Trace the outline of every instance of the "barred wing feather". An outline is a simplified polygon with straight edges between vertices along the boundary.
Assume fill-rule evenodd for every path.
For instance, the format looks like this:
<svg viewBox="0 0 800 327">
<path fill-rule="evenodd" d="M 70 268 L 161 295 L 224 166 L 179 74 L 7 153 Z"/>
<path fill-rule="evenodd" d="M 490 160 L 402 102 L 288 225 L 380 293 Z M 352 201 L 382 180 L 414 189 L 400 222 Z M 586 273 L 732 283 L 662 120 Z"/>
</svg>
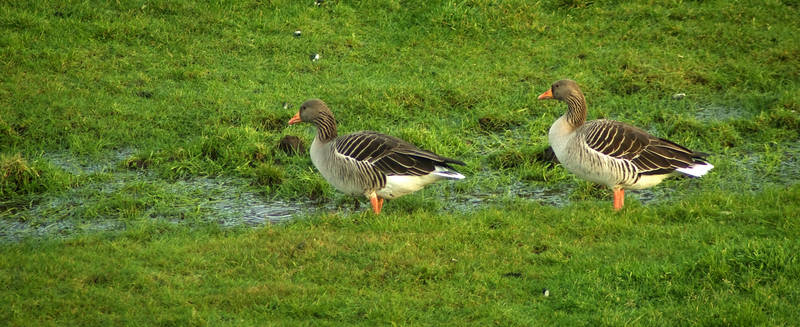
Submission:
<svg viewBox="0 0 800 327">
<path fill-rule="evenodd" d="M 607 156 L 619 159 L 628 160 L 636 166 L 639 174 L 646 175 L 657 175 L 670 173 L 677 169 L 688 168 L 698 163 L 706 163 L 702 159 L 706 154 L 692 151 L 684 147 L 667 140 L 655 137 L 644 131 L 634 126 L 620 122 L 607 120 L 597 120 L 588 122 L 584 125 L 586 146 Z"/>
<path fill-rule="evenodd" d="M 450 168 L 448 163 L 464 164 L 463 162 L 439 156 L 431 152 L 420 149 L 413 145 L 398 138 L 372 131 L 363 131 L 340 137 L 336 140 L 335 149 L 338 153 L 358 161 L 366 161 L 387 175 L 404 175 L 419 176 L 426 175 L 434 171 L 436 165 Z"/>
</svg>

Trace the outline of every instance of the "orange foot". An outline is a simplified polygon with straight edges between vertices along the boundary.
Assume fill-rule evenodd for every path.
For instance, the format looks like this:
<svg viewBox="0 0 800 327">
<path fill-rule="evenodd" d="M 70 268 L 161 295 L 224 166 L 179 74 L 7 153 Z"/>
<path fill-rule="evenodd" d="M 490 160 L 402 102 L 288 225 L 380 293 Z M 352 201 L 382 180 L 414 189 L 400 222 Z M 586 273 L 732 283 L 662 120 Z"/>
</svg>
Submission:
<svg viewBox="0 0 800 327">
<path fill-rule="evenodd" d="M 372 203 L 373 210 L 375 214 L 380 214 L 383 205 L 384 199 L 376 196 L 374 196 L 370 198 L 371 205 Z"/>
<path fill-rule="evenodd" d="M 624 189 L 617 189 L 613 190 L 614 197 L 614 201 L 613 206 L 614 204 L 614 210 L 617 211 L 621 209 L 623 207 L 624 203 Z"/>
</svg>

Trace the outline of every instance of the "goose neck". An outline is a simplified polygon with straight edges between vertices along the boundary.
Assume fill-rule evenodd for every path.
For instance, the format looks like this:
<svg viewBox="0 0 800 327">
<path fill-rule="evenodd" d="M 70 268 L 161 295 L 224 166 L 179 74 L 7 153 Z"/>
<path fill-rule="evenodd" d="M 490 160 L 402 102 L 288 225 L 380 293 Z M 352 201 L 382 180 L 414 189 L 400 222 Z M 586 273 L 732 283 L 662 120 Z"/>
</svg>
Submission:
<svg viewBox="0 0 800 327">
<path fill-rule="evenodd" d="M 337 137 L 337 129 L 336 122 L 332 114 L 320 112 L 320 114 L 313 122 L 317 129 L 317 138 L 322 142 L 329 142 Z"/>
<path fill-rule="evenodd" d="M 587 106 L 583 95 L 579 93 L 577 94 L 573 94 L 564 99 L 568 107 L 568 109 L 565 115 L 566 119 L 572 126 L 577 127 L 583 125 L 586 119 L 587 113 Z"/>
</svg>

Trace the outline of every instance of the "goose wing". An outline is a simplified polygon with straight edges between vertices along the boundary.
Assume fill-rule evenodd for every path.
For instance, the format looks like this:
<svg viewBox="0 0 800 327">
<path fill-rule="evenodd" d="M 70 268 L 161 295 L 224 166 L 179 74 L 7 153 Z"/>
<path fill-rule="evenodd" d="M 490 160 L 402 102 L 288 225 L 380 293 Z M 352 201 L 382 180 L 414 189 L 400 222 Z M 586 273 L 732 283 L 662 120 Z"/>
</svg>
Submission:
<svg viewBox="0 0 800 327">
<path fill-rule="evenodd" d="M 608 120 L 596 120 L 585 123 L 585 142 L 588 147 L 604 155 L 631 162 L 637 169 L 639 174 L 646 175 L 653 175 L 666 174 L 680 168 L 687 168 L 698 162 L 705 154 L 694 152 L 673 142 L 653 136 L 641 129 L 631 125 L 620 122 Z"/>
<path fill-rule="evenodd" d="M 460 161 L 439 156 L 429 151 L 423 150 L 405 141 L 395 137 L 371 131 L 363 131 L 343 136 L 337 139 L 334 149 L 340 154 L 355 160 L 368 163 L 387 175 L 407 175 L 416 176 L 427 175 L 435 170 L 435 165 L 449 167 L 448 163 L 465 164 Z"/>
</svg>

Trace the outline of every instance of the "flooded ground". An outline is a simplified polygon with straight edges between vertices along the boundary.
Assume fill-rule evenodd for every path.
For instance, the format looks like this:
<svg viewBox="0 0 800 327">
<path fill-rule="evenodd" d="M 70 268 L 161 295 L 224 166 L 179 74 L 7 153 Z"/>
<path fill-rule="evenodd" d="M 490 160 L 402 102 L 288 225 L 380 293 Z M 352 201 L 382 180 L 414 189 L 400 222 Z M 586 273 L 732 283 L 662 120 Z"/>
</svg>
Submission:
<svg viewBox="0 0 800 327">
<path fill-rule="evenodd" d="M 127 221 L 119 218 L 119 212 L 127 208 L 140 209 L 139 215 L 175 223 L 192 222 L 189 217 L 202 216 L 206 221 L 218 223 L 223 226 L 256 226 L 284 221 L 296 215 L 313 211 L 317 206 L 311 201 L 271 200 L 251 190 L 246 180 L 239 178 L 212 178 L 202 177 L 172 182 L 165 182 L 147 174 L 128 172 L 121 172 L 113 174 L 113 180 L 91 182 L 46 199 L 27 209 L 0 220 L 0 240 L 15 240 L 26 237 L 61 236 L 91 232 L 125 229 Z M 171 195 L 171 198 L 150 202 L 135 195 L 128 197 L 121 195 L 136 189 L 142 189 L 141 185 L 149 185 L 140 196 L 147 197 L 147 188 Z M 86 221 L 75 221 L 75 217 L 86 217 Z"/>
<path fill-rule="evenodd" d="M 146 171 L 132 171 L 121 168 L 121 163 L 135 151 L 127 149 L 93 160 L 79 159 L 63 154 L 48 155 L 44 157 L 55 165 L 71 173 L 88 177 L 89 181 L 71 189 L 36 202 L 26 209 L 0 217 L 0 242 L 16 241 L 23 238 L 60 237 L 92 232 L 122 230 L 131 222 L 119 217 L 129 216 L 133 219 L 148 217 L 178 224 L 204 223 L 213 222 L 227 227 L 244 226 L 258 226 L 286 221 L 296 217 L 322 211 L 350 212 L 371 209 L 364 199 L 352 200 L 341 194 L 331 201 L 318 202 L 307 199 L 277 199 L 266 196 L 253 187 L 248 179 L 229 177 L 198 177 L 185 180 L 165 181 Z M 438 196 L 441 204 L 440 210 L 451 212 L 469 212 L 513 200 L 533 201 L 543 205 L 561 207 L 569 204 L 570 196 L 580 184 L 574 181 L 557 184 L 535 184 L 518 181 L 501 188 L 477 190 L 469 193 L 451 192 Z M 798 182 L 800 169 L 800 144 L 768 145 L 766 151 L 733 160 L 733 170 L 747 173 L 738 174 L 722 182 L 721 187 L 739 191 L 755 191 L 766 185 L 790 185 Z M 667 185 L 644 190 L 627 192 L 628 197 L 646 204 L 672 200 L 678 192 Z M 609 207 L 612 195 L 608 191 Z M 85 217 L 81 221 L 74 217 Z"/>
<path fill-rule="evenodd" d="M 700 107 L 695 113 L 695 117 L 700 120 L 708 122 L 711 121 L 727 121 L 735 119 L 748 118 L 752 116 L 752 114 L 741 108 L 737 108 L 713 105 L 712 106 Z"/>
</svg>

